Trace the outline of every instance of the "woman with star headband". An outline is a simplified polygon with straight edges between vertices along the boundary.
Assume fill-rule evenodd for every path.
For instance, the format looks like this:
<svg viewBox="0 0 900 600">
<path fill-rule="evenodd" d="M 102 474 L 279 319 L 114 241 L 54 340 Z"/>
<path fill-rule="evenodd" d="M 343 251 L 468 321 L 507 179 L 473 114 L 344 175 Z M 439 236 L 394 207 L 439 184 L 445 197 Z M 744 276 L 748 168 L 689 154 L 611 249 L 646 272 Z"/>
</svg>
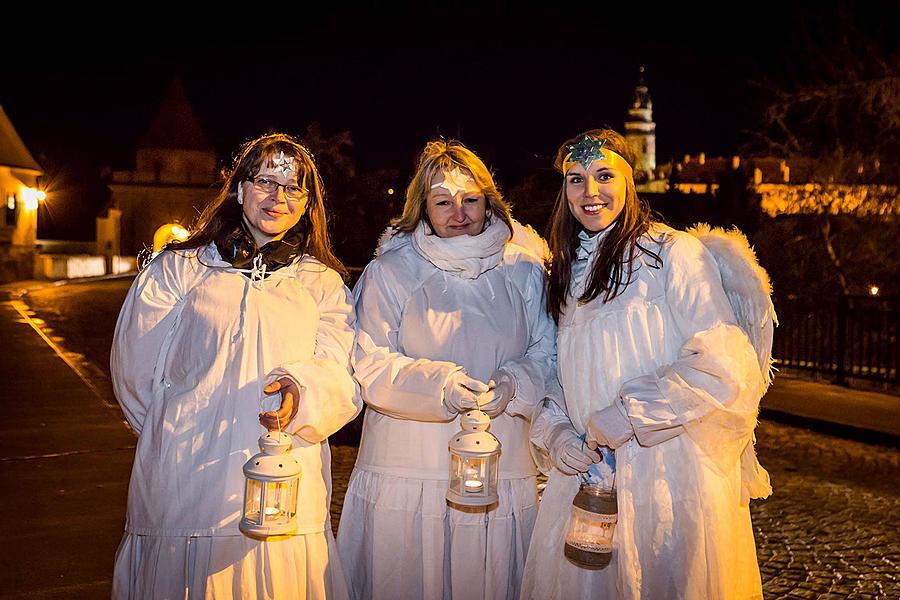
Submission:
<svg viewBox="0 0 900 600">
<path fill-rule="evenodd" d="M 346 493 L 337 542 L 354 599 L 407 598 L 476 600 L 517 598 L 537 506 L 536 473 L 528 439 L 529 421 L 552 369 L 555 329 L 543 306 L 546 246 L 537 234 L 514 221 L 483 161 L 459 142 L 438 140 L 426 145 L 407 191 L 403 213 L 382 237 L 376 255 L 354 289 L 359 329 L 354 358 L 355 373 L 367 407 L 358 459 Z M 499 503 L 485 507 L 463 507 L 447 503 L 449 461 L 448 440 L 460 430 L 459 415 L 477 406 L 492 417 L 491 431 L 503 444 L 499 464 Z"/>
<path fill-rule="evenodd" d="M 769 361 L 765 348 L 758 354 L 746 333 L 764 321 L 738 322 L 722 279 L 737 277 L 716 264 L 721 255 L 706 248 L 707 241 L 655 222 L 636 192 L 633 179 L 634 155 L 623 137 L 612 130 L 592 130 L 562 145 L 554 164 L 564 177 L 551 222 L 552 267 L 548 287 L 548 308 L 558 325 L 558 371 L 561 388 L 544 401 L 532 427 L 532 440 L 552 464 L 528 558 L 521 597 L 531 599 L 608 598 L 762 598 L 748 503 L 750 498 L 770 494 L 767 474 L 757 463 L 752 441 L 759 401 L 767 386 Z M 595 470 L 582 454 L 601 445 L 614 455 L 608 477 L 617 490 L 618 513 L 610 565 L 596 571 L 568 562 L 563 550 L 571 507 L 581 480 Z M 769 291 L 758 285 L 756 293 L 771 324 Z M 757 266 L 754 257 L 744 254 L 731 263 Z M 759 282 L 748 276 L 747 288 Z"/>
<path fill-rule="evenodd" d="M 353 418 L 360 407 L 348 360 L 354 337 L 352 304 L 341 277 L 346 271 L 331 251 L 326 225 L 324 189 L 311 153 L 287 134 L 269 134 L 247 143 L 240 151 L 215 200 L 204 210 L 193 233 L 186 241 L 170 244 L 143 269 L 133 284 L 119 316 L 111 354 L 112 379 L 116 396 L 138 439 L 129 492 L 126 529 L 116 557 L 113 598 L 347 598 L 347 588 L 329 521 L 330 452 L 326 438 Z M 298 497 L 298 527 L 295 534 L 259 539 L 239 532 L 244 494 L 243 464 L 258 450 L 257 439 L 267 430 L 281 429 L 293 437 L 292 454 L 302 466 Z"/>
</svg>

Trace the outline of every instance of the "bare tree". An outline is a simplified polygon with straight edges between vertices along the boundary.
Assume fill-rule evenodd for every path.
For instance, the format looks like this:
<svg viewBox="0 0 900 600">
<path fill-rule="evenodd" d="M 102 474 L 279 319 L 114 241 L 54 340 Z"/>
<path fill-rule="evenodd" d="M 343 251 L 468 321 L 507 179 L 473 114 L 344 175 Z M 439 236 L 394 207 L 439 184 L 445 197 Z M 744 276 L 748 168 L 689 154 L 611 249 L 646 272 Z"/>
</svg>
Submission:
<svg viewBox="0 0 900 600">
<path fill-rule="evenodd" d="M 847 273 L 847 258 L 835 240 L 836 220 L 843 215 L 896 225 L 900 212 L 897 189 L 900 148 L 900 56 L 892 32 L 886 31 L 880 39 L 878 31 L 863 32 L 856 24 L 851 7 L 843 5 L 817 20 L 811 17 L 796 31 L 800 48 L 790 61 L 780 83 L 770 80 L 759 84 L 768 98 L 760 129 L 755 135 L 756 149 L 785 158 L 802 173 L 792 173 L 792 182 L 799 178 L 807 185 L 793 185 L 768 201 L 764 208 L 770 214 L 812 214 L 817 216 L 819 242 L 827 255 L 843 294 L 852 292 Z M 885 2 L 882 18 L 887 27 L 896 20 L 890 17 L 897 9 Z M 802 65 L 802 71 L 789 72 L 792 64 Z"/>
</svg>

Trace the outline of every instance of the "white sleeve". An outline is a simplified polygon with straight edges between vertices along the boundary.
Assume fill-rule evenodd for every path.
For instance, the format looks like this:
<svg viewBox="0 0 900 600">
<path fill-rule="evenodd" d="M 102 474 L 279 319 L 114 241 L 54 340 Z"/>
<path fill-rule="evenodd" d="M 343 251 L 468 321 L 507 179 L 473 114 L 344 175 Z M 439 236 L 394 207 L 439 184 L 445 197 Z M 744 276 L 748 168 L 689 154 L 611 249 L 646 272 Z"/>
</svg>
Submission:
<svg viewBox="0 0 900 600">
<path fill-rule="evenodd" d="M 737 461 L 755 427 L 761 380 L 757 357 L 746 335 L 735 323 L 734 315 L 723 290 L 718 270 L 712 257 L 699 241 L 686 235 L 677 236 L 667 258 L 667 295 L 679 334 L 686 339 L 674 363 L 660 367 L 657 371 L 629 381 L 621 387 L 620 394 L 638 440 L 643 446 L 652 446 L 685 432 L 723 467 Z"/>
<path fill-rule="evenodd" d="M 530 438 L 530 446 L 532 457 L 536 465 L 541 472 L 548 476 L 552 465 L 550 455 L 549 438 L 560 428 L 569 429 L 575 436 L 579 435 L 567 414 L 562 389 L 555 375 L 547 382 L 548 394 L 542 401 L 538 402 L 531 419 Z"/>
<path fill-rule="evenodd" d="M 505 409 L 508 414 L 521 416 L 530 420 L 540 402 L 547 394 L 549 378 L 556 378 L 555 366 L 556 346 L 556 326 L 546 309 L 545 288 L 545 272 L 542 266 L 535 263 L 529 273 L 527 284 L 522 292 L 525 299 L 529 328 L 529 344 L 525 354 L 522 358 L 506 362 L 500 367 L 511 375 L 515 382 L 516 391 L 513 398 Z"/>
<path fill-rule="evenodd" d="M 285 363 L 270 373 L 266 379 L 266 385 L 285 375 L 294 380 L 300 388 L 300 395 L 298 412 L 285 429 L 289 433 L 296 435 L 311 443 L 321 442 L 355 417 L 361 407 L 355 383 L 351 374 L 350 355 L 354 338 L 354 314 L 348 291 L 335 271 L 323 267 L 316 286 L 310 286 L 308 290 L 317 304 L 319 321 L 316 333 L 316 344 L 313 357 L 307 360 Z"/>
<path fill-rule="evenodd" d="M 136 433 L 140 434 L 150 405 L 162 394 L 162 373 L 167 350 L 179 316 L 184 289 L 185 259 L 172 252 L 162 252 L 135 279 L 125 299 L 116 324 L 110 356 L 111 378 L 115 395 L 129 424 Z"/>
<path fill-rule="evenodd" d="M 430 422 L 450 421 L 456 417 L 456 413 L 447 409 L 443 401 L 443 390 L 449 376 L 462 368 L 451 362 L 412 358 L 401 353 L 397 347 L 403 302 L 390 288 L 386 274 L 377 259 L 367 266 L 355 288 L 358 334 L 353 356 L 354 372 L 366 403 L 373 409 L 396 418 Z"/>
</svg>

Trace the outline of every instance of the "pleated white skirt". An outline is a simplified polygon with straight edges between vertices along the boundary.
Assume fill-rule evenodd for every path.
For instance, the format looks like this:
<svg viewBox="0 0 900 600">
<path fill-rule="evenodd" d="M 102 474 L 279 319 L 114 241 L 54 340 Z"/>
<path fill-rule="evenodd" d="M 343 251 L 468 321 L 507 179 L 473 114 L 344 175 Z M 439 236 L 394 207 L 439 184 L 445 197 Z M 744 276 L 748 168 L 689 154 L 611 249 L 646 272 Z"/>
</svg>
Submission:
<svg viewBox="0 0 900 600">
<path fill-rule="evenodd" d="M 396 477 L 355 469 L 349 482 L 338 532 L 338 548 L 347 577 L 352 598 L 362 600 L 512 600 L 518 597 L 530 540 L 537 512 L 536 477 L 499 481 L 499 501 L 496 505 L 462 510 L 446 502 L 447 481 Z"/>
<path fill-rule="evenodd" d="M 222 537 L 168 537 L 125 534 L 118 550 L 114 573 L 112 599 L 117 600 L 200 599 L 239 598 L 245 600 L 275 599 L 280 600 L 305 599 L 310 600 L 347 599 L 348 591 L 331 530 L 328 526 L 324 533 L 269 538 L 263 541 L 241 535 Z"/>
</svg>

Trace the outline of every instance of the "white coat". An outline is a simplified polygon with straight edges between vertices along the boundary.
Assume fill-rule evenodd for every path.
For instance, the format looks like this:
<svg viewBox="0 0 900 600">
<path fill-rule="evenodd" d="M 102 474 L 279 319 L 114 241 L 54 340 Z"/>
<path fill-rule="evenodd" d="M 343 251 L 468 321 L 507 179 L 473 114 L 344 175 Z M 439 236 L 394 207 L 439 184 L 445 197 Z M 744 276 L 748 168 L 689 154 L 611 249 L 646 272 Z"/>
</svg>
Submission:
<svg viewBox="0 0 900 600">
<path fill-rule="evenodd" d="M 349 370 L 349 354 L 353 340 L 353 313 L 347 290 L 336 273 L 307 255 L 261 279 L 252 280 L 222 260 L 213 244 L 197 250 L 161 253 L 135 280 L 119 315 L 111 355 L 112 378 L 116 396 L 132 429 L 139 435 L 129 490 L 126 531 L 115 562 L 114 598 L 156 598 L 184 596 L 186 589 L 193 597 L 312 598 L 346 594 L 345 584 L 329 527 L 330 453 L 326 438 L 355 416 L 360 406 Z M 257 440 L 264 431 L 257 414 L 278 407 L 280 395 L 264 396 L 262 387 L 286 374 L 301 386 L 298 414 L 284 429 L 294 436 L 293 456 L 301 463 L 298 534 L 263 542 L 239 533 L 244 489 L 243 463 L 258 451 Z"/>
<path fill-rule="evenodd" d="M 575 284 L 560 319 L 558 339 L 558 375 L 565 394 L 564 407 L 578 433 L 585 432 L 589 416 L 621 398 L 636 436 L 616 450 L 618 513 L 611 564 L 602 570 L 584 570 L 567 561 L 563 553 L 564 539 L 579 478 L 552 469 L 544 492 L 527 565 L 521 598 L 548 600 L 602 598 L 647 599 L 686 598 L 723 599 L 762 598 L 747 497 L 742 497 L 741 457 L 752 440 L 759 400 L 766 387 L 758 359 L 745 333 L 738 327 L 713 258 L 700 241 L 689 235 L 657 224 L 641 242 L 659 254 L 663 265 L 658 269 L 653 258 L 642 253 L 633 280 L 623 293 L 605 305 L 600 297 L 581 306 L 578 302 L 592 256 L 583 257 L 573 268 Z M 540 445 L 547 410 L 535 419 L 533 439 Z M 579 256 L 592 249 L 583 243 Z"/>
<path fill-rule="evenodd" d="M 457 273 L 453 262 L 426 255 L 409 234 L 385 235 L 377 257 L 368 265 L 355 289 L 359 331 L 354 367 L 367 407 L 359 456 L 346 494 L 337 543 L 355 599 L 516 598 L 537 506 L 535 470 L 527 437 L 533 410 L 543 396 L 554 353 L 555 329 L 544 308 L 544 272 L 542 260 L 531 251 L 502 237 L 496 261 L 482 261 L 467 277 Z M 458 415 L 443 405 L 443 386 L 449 376 L 461 367 L 472 377 L 485 382 L 501 366 L 515 379 L 516 393 L 504 412 L 492 420 L 491 431 L 501 442 L 499 502 L 494 508 L 465 511 L 449 507 L 445 499 L 449 467 L 448 441 L 460 428 Z M 489 237 L 487 232 L 464 241 L 473 244 Z M 435 244 L 455 243 L 452 237 Z M 490 227 L 506 227 L 498 221 Z"/>
</svg>

